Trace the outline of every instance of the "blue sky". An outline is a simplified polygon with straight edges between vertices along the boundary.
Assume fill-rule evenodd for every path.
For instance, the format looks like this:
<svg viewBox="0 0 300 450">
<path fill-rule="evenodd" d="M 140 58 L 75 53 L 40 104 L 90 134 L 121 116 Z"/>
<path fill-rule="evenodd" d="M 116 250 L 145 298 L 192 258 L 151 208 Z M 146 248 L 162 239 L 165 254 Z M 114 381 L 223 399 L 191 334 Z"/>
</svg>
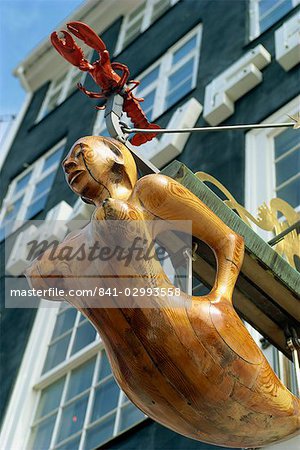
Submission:
<svg viewBox="0 0 300 450">
<path fill-rule="evenodd" d="M 57 27 L 57 24 L 61 22 L 73 12 L 80 4 L 84 3 L 83 0 L 0 0 L 0 110 L 0 115 L 12 114 L 16 114 L 21 107 L 26 94 L 17 78 L 12 75 L 12 71 L 22 59 L 45 38 Z"/>
</svg>

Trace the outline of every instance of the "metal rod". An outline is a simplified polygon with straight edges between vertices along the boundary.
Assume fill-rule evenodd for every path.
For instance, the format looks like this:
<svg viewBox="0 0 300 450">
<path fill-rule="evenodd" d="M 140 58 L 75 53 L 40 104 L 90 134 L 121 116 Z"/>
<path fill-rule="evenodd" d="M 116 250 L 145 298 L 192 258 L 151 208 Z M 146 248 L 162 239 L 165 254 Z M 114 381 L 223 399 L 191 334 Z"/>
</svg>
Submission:
<svg viewBox="0 0 300 450">
<path fill-rule="evenodd" d="M 289 338 L 287 341 L 288 348 L 289 348 L 292 354 L 293 361 L 294 365 L 295 376 L 297 393 L 298 397 L 300 397 L 300 369 L 298 353 L 297 349 L 295 346 L 292 338 Z"/>
<path fill-rule="evenodd" d="M 165 128 L 157 129 L 142 129 L 136 128 L 122 127 L 122 131 L 127 134 L 134 133 L 153 133 L 157 134 L 170 133 L 179 133 L 202 132 L 221 131 L 236 130 L 240 130 L 268 128 L 295 127 L 295 122 L 290 122 L 286 123 L 261 124 L 254 124 L 232 125 L 225 126 L 205 127 L 177 129 L 163 129 Z"/>
<path fill-rule="evenodd" d="M 192 284 L 193 278 L 193 274 L 192 270 L 193 266 L 192 264 L 193 262 L 192 251 L 191 249 L 185 249 L 183 253 L 185 258 L 186 258 L 186 267 L 187 271 L 186 284 L 186 292 L 188 295 L 192 295 L 193 283 Z"/>
<path fill-rule="evenodd" d="M 295 230 L 299 233 L 300 233 L 300 220 L 299 220 L 279 234 L 270 240 L 268 243 L 271 246 L 273 246 L 279 242 L 288 234 L 292 231 Z"/>
</svg>

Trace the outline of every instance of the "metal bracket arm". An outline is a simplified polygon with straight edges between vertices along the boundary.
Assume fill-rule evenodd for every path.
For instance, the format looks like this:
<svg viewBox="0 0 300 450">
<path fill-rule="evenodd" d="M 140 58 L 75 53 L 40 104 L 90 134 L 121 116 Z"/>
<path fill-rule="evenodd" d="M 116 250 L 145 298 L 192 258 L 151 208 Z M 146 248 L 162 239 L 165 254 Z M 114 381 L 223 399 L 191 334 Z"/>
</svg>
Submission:
<svg viewBox="0 0 300 450">
<path fill-rule="evenodd" d="M 121 123 L 121 119 L 123 112 L 123 106 L 124 100 L 122 96 L 118 94 L 109 97 L 107 101 L 105 112 L 105 116 L 106 126 L 110 136 L 124 143 L 125 143 L 129 135 L 124 133 L 122 125 L 126 125 Z"/>
<path fill-rule="evenodd" d="M 299 358 L 300 344 L 300 340 L 297 334 L 297 331 L 292 327 L 288 327 L 285 331 L 287 341 L 287 345 L 292 354 L 293 361 L 294 365 L 295 376 L 297 388 L 297 393 L 300 398 L 300 369 Z"/>
<path fill-rule="evenodd" d="M 105 112 L 105 116 L 106 126 L 110 136 L 124 143 L 131 152 L 134 158 L 139 169 L 145 174 L 159 173 L 159 169 L 155 166 L 147 159 L 142 157 L 137 151 L 134 146 L 129 143 L 128 138 L 128 133 L 124 133 L 123 129 L 128 126 L 120 121 L 123 114 L 123 105 L 124 101 L 123 97 L 119 94 L 115 94 L 110 96 L 107 101 Z"/>
</svg>

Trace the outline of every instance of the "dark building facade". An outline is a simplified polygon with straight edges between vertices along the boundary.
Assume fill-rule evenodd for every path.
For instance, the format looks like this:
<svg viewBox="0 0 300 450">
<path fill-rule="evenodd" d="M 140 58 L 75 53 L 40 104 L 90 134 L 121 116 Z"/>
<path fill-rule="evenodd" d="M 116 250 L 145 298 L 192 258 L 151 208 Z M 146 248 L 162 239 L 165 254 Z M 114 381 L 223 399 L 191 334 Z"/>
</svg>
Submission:
<svg viewBox="0 0 300 450">
<path fill-rule="evenodd" d="M 299 0 L 293 0 L 151 0 L 139 1 L 135 0 L 87 1 L 74 15 L 74 19 L 81 20 L 93 26 L 106 43 L 113 59 L 129 66 L 132 79 L 141 79 L 141 86 L 137 93 L 145 98 L 144 107 L 149 119 L 166 127 L 177 111 L 179 118 L 192 111 L 187 124 L 200 126 L 286 121 L 287 114 L 294 115 L 299 109 L 300 78 L 299 73 L 300 49 L 293 36 L 299 34 Z M 1 442 L 4 450 L 20 448 L 49 449 L 90 449 L 100 447 L 111 449 L 209 449 L 213 447 L 180 436 L 144 417 L 119 390 L 112 377 L 101 342 L 92 327 L 75 310 L 62 307 L 57 309 L 5 308 L 4 281 L 2 276 L 1 356 L 2 380 L 1 398 L 3 415 Z M 78 209 L 85 218 L 86 211 L 66 184 L 60 162 L 75 141 L 82 136 L 106 133 L 103 113 L 95 109 L 97 102 L 89 99 L 76 89 L 76 83 L 81 80 L 90 91 L 95 88 L 92 81 L 60 58 L 47 42 L 43 42 L 17 69 L 17 73 L 28 92 L 28 100 L 7 148 L 7 154 L 2 167 L 1 212 L 1 267 L 3 275 L 14 243 L 9 244 L 5 252 L 5 235 L 10 238 L 20 225 L 29 219 L 44 220 L 63 201 L 64 218 L 73 217 Z M 298 210 L 300 199 L 299 141 L 286 128 L 278 131 L 206 133 L 189 134 L 183 143 L 164 141 L 148 144 L 150 158 L 154 163 L 163 154 L 159 169 L 176 157 L 194 171 L 203 171 L 212 175 L 227 187 L 239 202 L 254 212 L 259 205 L 277 195 L 287 201 Z M 151 145 L 160 149 L 156 153 L 151 150 Z M 142 153 L 147 156 L 146 146 Z"/>
</svg>

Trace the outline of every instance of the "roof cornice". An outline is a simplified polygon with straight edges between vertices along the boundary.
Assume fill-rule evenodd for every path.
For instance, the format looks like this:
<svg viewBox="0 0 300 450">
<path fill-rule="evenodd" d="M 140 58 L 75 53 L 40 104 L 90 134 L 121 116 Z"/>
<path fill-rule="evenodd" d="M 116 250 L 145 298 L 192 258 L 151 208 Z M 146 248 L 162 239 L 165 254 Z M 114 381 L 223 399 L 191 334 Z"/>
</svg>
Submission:
<svg viewBox="0 0 300 450">
<path fill-rule="evenodd" d="M 21 83 L 25 90 L 31 92 L 36 90 L 48 80 L 53 79 L 57 74 L 62 72 L 68 68 L 64 59 L 59 57 L 57 53 L 51 45 L 49 38 L 45 38 L 24 60 L 20 62 L 13 72 L 14 75 L 19 78 Z M 99 34 L 109 27 L 119 17 L 126 14 L 129 10 L 137 4 L 137 0 L 87 0 L 66 19 L 55 27 L 56 30 L 65 29 L 67 22 L 74 20 L 82 21 L 87 23 Z M 81 47 L 85 50 L 88 47 L 82 43 Z"/>
</svg>

